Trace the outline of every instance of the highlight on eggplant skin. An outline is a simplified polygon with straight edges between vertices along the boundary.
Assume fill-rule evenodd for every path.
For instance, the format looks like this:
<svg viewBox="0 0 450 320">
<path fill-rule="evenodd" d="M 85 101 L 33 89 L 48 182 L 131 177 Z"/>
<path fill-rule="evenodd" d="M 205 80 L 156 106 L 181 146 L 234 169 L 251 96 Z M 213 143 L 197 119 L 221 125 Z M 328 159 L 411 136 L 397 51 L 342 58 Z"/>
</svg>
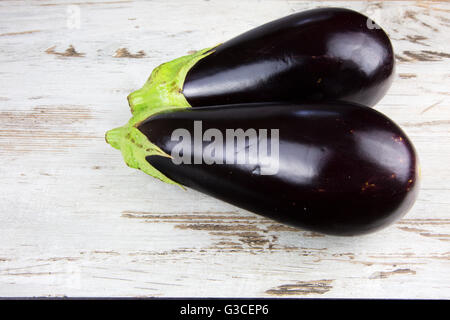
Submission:
<svg viewBox="0 0 450 320">
<path fill-rule="evenodd" d="M 388 35 L 370 19 L 361 13 L 346 8 L 319 8 L 296 13 L 262 25 L 240 35 L 215 47 L 199 51 L 189 56 L 185 56 L 163 64 L 156 68 L 144 86 L 129 95 L 128 99 L 132 112 L 156 105 L 165 105 L 193 107 L 227 104 L 286 101 L 297 102 L 313 102 L 336 101 L 351 103 L 372 107 L 384 96 L 393 81 L 395 69 L 395 60 L 393 48 Z"/>
<path fill-rule="evenodd" d="M 204 131 L 213 127 L 223 132 L 230 128 L 254 129 L 279 128 L 279 171 L 273 175 L 260 175 L 258 169 L 261 164 L 174 164 L 171 158 L 151 155 L 145 158 L 148 163 L 174 181 L 250 211 L 289 225 L 326 234 L 346 236 L 369 233 L 385 227 L 402 217 L 413 205 L 418 193 L 419 165 L 414 147 L 404 132 L 388 118 L 375 110 L 358 105 L 325 104 L 307 105 L 282 103 L 257 104 L 195 108 L 159 113 L 144 120 L 136 128 L 151 141 L 169 155 L 177 143 L 171 139 L 172 132 L 178 128 L 184 128 L 193 134 L 193 121 L 202 121 Z M 203 141 L 202 149 L 191 148 L 190 157 L 194 157 L 196 152 L 203 152 L 208 143 Z M 224 151 L 223 158 L 233 156 Z"/>
</svg>

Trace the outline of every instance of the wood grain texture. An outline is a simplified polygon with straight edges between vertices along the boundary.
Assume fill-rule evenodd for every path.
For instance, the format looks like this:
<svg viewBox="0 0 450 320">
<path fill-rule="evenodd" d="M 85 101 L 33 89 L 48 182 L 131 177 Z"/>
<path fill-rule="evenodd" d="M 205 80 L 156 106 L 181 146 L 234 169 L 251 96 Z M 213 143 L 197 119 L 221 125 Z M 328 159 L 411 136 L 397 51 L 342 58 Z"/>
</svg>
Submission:
<svg viewBox="0 0 450 320">
<path fill-rule="evenodd" d="M 49 1 L 0 1 L 0 250 L 0 296 L 106 296 L 351 297 L 406 298 L 450 298 L 450 165 L 450 72 L 450 4 L 444 1 L 422 2 L 374 1 L 364 2 L 249 1 Z M 346 6 L 368 14 L 390 34 L 397 56 L 397 76 L 389 93 L 376 107 L 402 126 L 416 146 L 422 166 L 422 186 L 418 201 L 405 218 L 389 228 L 371 235 L 347 238 L 333 237 L 287 227 L 190 190 L 186 191 L 160 182 L 125 166 L 120 154 L 104 142 L 104 132 L 129 120 L 126 95 L 141 86 L 153 68 L 159 64 L 189 52 L 222 42 L 244 31 L 281 16 L 319 6 Z M 69 28 L 74 12 L 80 16 L 79 28 Z"/>
</svg>

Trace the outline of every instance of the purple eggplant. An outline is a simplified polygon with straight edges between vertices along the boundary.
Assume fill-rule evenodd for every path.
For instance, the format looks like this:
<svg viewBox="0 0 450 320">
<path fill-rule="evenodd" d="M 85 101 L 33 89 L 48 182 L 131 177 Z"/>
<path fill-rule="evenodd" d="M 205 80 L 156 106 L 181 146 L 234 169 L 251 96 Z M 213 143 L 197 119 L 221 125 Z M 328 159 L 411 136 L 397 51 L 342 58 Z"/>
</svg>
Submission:
<svg viewBox="0 0 450 320">
<path fill-rule="evenodd" d="M 162 180 L 192 188 L 247 210 L 292 226 L 333 235 L 356 235 L 375 231 L 402 217 L 412 207 L 418 192 L 418 162 L 413 145 L 403 131 L 387 117 L 373 109 L 358 105 L 337 103 L 302 104 L 273 102 L 193 108 L 176 108 L 156 110 L 130 121 L 128 125 L 108 132 L 106 138 L 111 145 L 121 150 L 128 165 L 142 170 Z"/>
<path fill-rule="evenodd" d="M 190 107 L 261 102 L 289 101 L 294 102 L 321 102 L 338 101 L 373 106 L 384 96 L 392 82 L 395 68 L 393 48 L 387 34 L 377 25 L 364 15 L 348 9 L 338 8 L 320 8 L 290 15 L 255 28 L 213 48 L 201 50 L 189 56 L 185 56 L 164 64 L 155 69 L 143 88 L 130 94 L 128 100 L 133 113 L 149 107 L 165 105 Z"/>
</svg>

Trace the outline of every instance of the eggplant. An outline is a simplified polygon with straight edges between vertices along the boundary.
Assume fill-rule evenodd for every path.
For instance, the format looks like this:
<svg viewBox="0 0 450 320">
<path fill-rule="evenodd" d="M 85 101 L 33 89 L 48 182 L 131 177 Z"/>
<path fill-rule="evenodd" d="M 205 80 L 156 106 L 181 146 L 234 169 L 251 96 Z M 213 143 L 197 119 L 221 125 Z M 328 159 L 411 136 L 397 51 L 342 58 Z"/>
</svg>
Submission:
<svg viewBox="0 0 450 320">
<path fill-rule="evenodd" d="M 326 102 L 335 101 L 359 104 L 372 107 L 385 95 L 392 82 L 395 68 L 393 48 L 387 34 L 367 17 L 357 12 L 342 8 L 321 8 L 293 14 L 257 27 L 213 48 L 208 48 L 163 64 L 154 70 L 144 86 L 127 97 L 133 114 L 143 109 L 165 105 L 191 107 L 232 104 L 285 101 L 296 102 Z"/>
<path fill-rule="evenodd" d="M 106 136 L 107 143 L 122 151 L 126 163 L 166 182 L 177 184 L 194 189 L 250 211 L 289 225 L 326 234 L 348 236 L 372 232 L 388 225 L 400 218 L 412 207 L 418 192 L 419 165 L 414 147 L 406 135 L 394 122 L 374 109 L 352 104 L 332 103 L 305 104 L 284 102 L 272 102 L 191 108 L 175 107 L 156 108 L 134 116 L 126 126 L 110 130 Z"/>
</svg>

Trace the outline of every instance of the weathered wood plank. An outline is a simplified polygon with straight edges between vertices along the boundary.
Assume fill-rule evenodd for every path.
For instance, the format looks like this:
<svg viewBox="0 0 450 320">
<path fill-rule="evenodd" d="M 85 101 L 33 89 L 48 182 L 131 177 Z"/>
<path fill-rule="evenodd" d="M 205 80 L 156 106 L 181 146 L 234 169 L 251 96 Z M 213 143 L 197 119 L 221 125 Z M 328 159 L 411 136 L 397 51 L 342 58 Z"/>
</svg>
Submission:
<svg viewBox="0 0 450 320">
<path fill-rule="evenodd" d="M 260 1 L 48 1 L 1 1 L 0 6 L 0 160 L 0 296 L 236 296 L 450 298 L 449 246 L 450 134 L 449 82 L 450 26 L 448 2 L 354 1 L 350 2 Z M 319 5 L 352 7 L 369 15 L 390 33 L 397 55 L 397 77 L 390 91 L 377 107 L 401 125 L 415 143 L 422 165 L 422 189 L 417 203 L 405 218 L 390 228 L 371 235 L 351 238 L 332 237 L 290 228 L 241 210 L 191 190 L 186 191 L 160 182 L 125 166 L 120 155 L 103 141 L 104 131 L 125 122 L 130 117 L 125 96 L 143 84 L 152 69 L 159 64 L 188 52 L 222 42 L 248 29 L 275 18 Z M 79 13 L 79 30 L 73 19 Z"/>
</svg>

